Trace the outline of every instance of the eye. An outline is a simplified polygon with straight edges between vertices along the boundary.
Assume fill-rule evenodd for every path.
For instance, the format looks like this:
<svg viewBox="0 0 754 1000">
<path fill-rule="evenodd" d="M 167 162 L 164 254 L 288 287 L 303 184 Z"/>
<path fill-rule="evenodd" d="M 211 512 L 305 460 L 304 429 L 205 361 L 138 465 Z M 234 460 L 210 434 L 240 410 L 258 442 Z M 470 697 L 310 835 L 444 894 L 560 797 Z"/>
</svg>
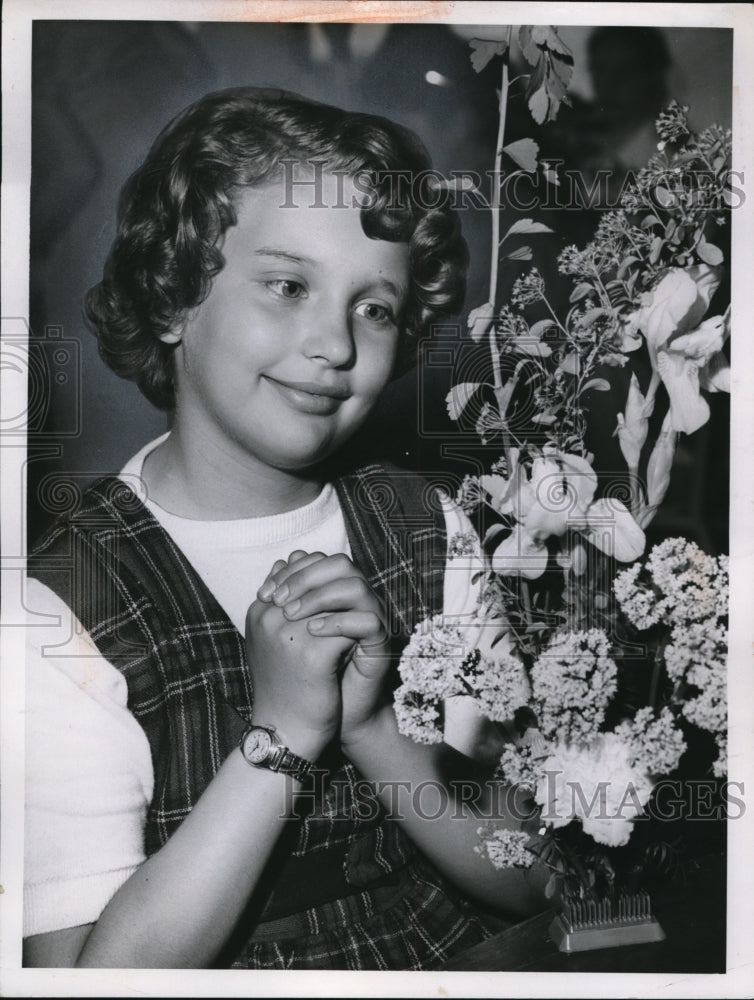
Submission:
<svg viewBox="0 0 754 1000">
<path fill-rule="evenodd" d="M 394 323 L 395 319 L 392 311 L 389 307 L 373 302 L 365 302 L 357 305 L 355 309 L 356 314 L 362 316 L 370 322 L 379 323 Z"/>
<path fill-rule="evenodd" d="M 306 289 L 302 283 L 294 279 L 285 278 L 281 279 L 276 279 L 265 282 L 266 287 L 281 298 L 290 299 L 296 299 L 303 298 L 306 294 Z"/>
</svg>

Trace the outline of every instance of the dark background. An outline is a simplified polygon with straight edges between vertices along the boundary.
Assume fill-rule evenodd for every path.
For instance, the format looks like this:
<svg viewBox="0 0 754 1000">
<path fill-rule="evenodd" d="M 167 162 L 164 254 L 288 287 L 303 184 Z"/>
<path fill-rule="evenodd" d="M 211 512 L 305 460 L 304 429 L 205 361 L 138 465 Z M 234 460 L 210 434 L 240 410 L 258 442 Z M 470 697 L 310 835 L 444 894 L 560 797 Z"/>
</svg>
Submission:
<svg viewBox="0 0 754 1000">
<path fill-rule="evenodd" d="M 28 483 L 28 534 L 33 540 L 55 515 L 71 508 L 83 488 L 97 476 L 118 470 L 141 445 L 166 430 L 166 415 L 152 408 L 132 384 L 119 379 L 102 364 L 82 317 L 82 296 L 98 279 L 114 233 L 115 205 L 121 185 L 143 158 L 159 130 L 184 106 L 211 90 L 240 85 L 277 86 L 344 107 L 387 115 L 420 133 L 439 171 L 492 169 L 497 119 L 495 66 L 477 75 L 470 64 L 468 38 L 494 35 L 496 29 L 420 24 L 376 25 L 148 22 L 36 21 L 33 27 L 33 60 L 30 324 L 39 359 L 31 378 Z M 654 150 L 653 118 L 671 95 L 691 106 L 691 124 L 700 129 L 715 121 L 730 127 L 732 32 L 724 29 L 627 29 L 602 50 L 601 63 L 588 48 L 592 28 L 570 27 L 560 33 L 574 51 L 573 108 L 563 109 L 556 125 L 536 129 L 520 98 L 511 107 L 506 140 L 535 135 L 543 150 L 586 172 L 606 165 L 617 171 L 640 167 Z M 463 436 L 446 417 L 444 398 L 459 369 L 458 331 L 469 309 L 485 301 L 488 278 L 489 212 L 465 210 L 461 219 L 472 257 L 466 312 L 441 334 L 438 347 L 419 368 L 394 382 L 352 449 L 358 457 L 378 454 L 420 471 L 474 472 L 481 457 L 475 437 Z M 671 494 L 652 531 L 684 534 L 711 552 L 727 551 L 728 397 L 710 396 L 712 420 L 679 447 Z M 587 241 L 599 217 L 598 212 L 550 212 L 545 219 L 558 235 L 536 238 L 535 251 L 554 257 L 563 245 Z M 614 411 L 624 400 L 610 394 L 613 412 L 600 419 L 605 469 L 615 460 Z M 501 275 L 501 300 L 519 272 L 532 265 L 515 265 Z M 515 221 L 515 209 L 505 209 L 504 227 Z M 650 61 L 659 44 L 668 60 Z"/>
</svg>

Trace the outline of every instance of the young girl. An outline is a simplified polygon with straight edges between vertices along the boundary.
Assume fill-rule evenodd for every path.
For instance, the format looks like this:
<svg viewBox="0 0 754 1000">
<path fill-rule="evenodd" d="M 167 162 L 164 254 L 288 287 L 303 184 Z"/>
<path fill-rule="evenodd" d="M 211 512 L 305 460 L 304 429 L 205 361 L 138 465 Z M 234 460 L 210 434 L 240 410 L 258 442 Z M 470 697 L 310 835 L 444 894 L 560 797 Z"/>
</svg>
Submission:
<svg viewBox="0 0 754 1000">
<path fill-rule="evenodd" d="M 209 95 L 171 122 L 122 192 L 117 240 L 86 306 L 104 359 L 118 374 L 134 379 L 151 402 L 173 412 L 172 429 L 86 493 L 76 514 L 47 533 L 30 560 L 29 607 L 61 625 L 30 630 L 27 709 L 26 964 L 40 966 L 418 969 L 434 967 L 499 926 L 465 899 L 466 895 L 516 916 L 540 906 L 540 876 L 492 869 L 473 849 L 479 821 L 463 803 L 435 808 L 448 748 L 421 747 L 397 734 L 388 673 L 415 625 L 429 615 L 474 613 L 473 568 L 445 568 L 448 537 L 471 528 L 461 513 L 414 476 L 378 466 L 337 471 L 334 457 L 364 420 L 390 378 L 438 316 L 460 309 L 467 255 L 456 218 L 420 181 L 430 164 L 417 138 L 384 119 L 347 113 L 277 92 L 242 89 Z M 423 787 L 431 798 L 418 810 L 415 792 Z"/>
</svg>

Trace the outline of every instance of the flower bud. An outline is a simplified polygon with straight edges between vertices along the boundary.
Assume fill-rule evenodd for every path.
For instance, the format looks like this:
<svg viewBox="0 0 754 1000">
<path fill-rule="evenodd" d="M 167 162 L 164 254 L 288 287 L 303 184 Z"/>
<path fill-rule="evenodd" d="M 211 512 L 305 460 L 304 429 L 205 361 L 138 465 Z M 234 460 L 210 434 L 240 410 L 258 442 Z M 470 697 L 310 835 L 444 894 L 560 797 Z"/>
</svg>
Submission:
<svg viewBox="0 0 754 1000">
<path fill-rule="evenodd" d="M 582 576 L 587 568 L 587 551 L 581 543 L 577 542 L 572 546 L 572 565 L 573 571 L 576 576 Z"/>
<path fill-rule="evenodd" d="M 649 459 L 647 471 L 647 496 L 648 506 L 653 511 L 663 500 L 668 488 L 676 447 L 678 433 L 672 429 L 671 416 L 669 411 L 665 417 L 661 430 Z"/>
<path fill-rule="evenodd" d="M 632 373 L 624 414 L 618 414 L 618 422 L 617 433 L 621 450 L 630 471 L 637 472 L 642 448 L 646 440 L 648 429 L 648 420 L 645 414 L 645 398 L 640 389 L 636 374 Z"/>
</svg>

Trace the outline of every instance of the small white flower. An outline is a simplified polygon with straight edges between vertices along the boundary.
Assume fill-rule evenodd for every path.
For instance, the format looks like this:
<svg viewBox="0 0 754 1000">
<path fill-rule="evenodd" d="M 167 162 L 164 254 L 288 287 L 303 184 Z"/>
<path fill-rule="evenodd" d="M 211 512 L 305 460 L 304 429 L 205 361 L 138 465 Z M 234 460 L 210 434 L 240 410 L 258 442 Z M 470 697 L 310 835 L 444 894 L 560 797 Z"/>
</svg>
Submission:
<svg viewBox="0 0 754 1000">
<path fill-rule="evenodd" d="M 570 743 L 592 739 L 604 721 L 605 710 L 616 689 L 617 681 L 617 666 L 609 655 L 610 646 L 606 634 L 599 629 L 556 634 L 532 667 L 532 692 L 541 729 L 547 737 Z"/>
<path fill-rule="evenodd" d="M 725 677 L 728 642 L 728 633 L 725 627 L 706 622 L 686 622 L 675 625 L 671 632 L 671 640 L 664 650 L 665 662 L 669 677 L 675 681 L 686 679 L 690 682 L 689 672 L 698 667 L 715 670 Z"/>
<path fill-rule="evenodd" d="M 613 589 L 621 609 L 626 616 L 638 630 L 648 629 L 659 621 L 659 610 L 657 597 L 653 591 L 641 585 L 637 580 L 642 570 L 642 564 L 637 562 L 616 575 L 613 584 Z"/>
<path fill-rule="evenodd" d="M 631 721 L 622 722 L 614 731 L 622 739 L 628 748 L 632 763 L 645 773 L 656 775 L 668 774 L 675 770 L 686 747 L 686 742 L 682 732 L 675 724 L 674 718 L 668 707 L 663 707 L 658 717 L 650 706 L 639 710 Z"/>
<path fill-rule="evenodd" d="M 478 835 L 482 838 L 482 842 L 473 849 L 478 853 L 487 856 L 495 868 L 500 869 L 512 867 L 523 868 L 528 868 L 535 862 L 535 854 L 527 848 L 529 837 L 525 832 L 484 826 L 477 829 Z"/>
</svg>

